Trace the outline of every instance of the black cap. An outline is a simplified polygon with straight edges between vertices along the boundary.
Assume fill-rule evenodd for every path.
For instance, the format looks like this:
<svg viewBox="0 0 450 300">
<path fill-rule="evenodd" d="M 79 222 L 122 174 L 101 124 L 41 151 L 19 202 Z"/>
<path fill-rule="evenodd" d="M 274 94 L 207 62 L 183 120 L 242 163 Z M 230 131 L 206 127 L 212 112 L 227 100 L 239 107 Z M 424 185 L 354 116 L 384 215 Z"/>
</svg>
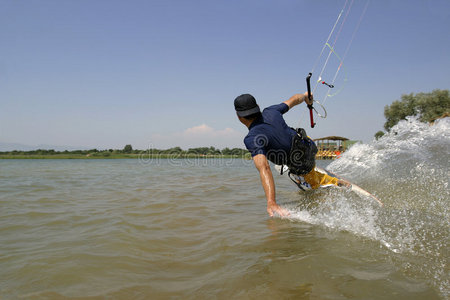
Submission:
<svg viewBox="0 0 450 300">
<path fill-rule="evenodd" d="M 235 111 L 236 110 L 238 116 L 243 117 L 249 116 L 253 114 L 261 112 L 260 111 L 260 109 L 256 102 L 255 98 L 252 95 L 248 94 L 244 94 L 239 96 L 234 100 Z"/>
</svg>

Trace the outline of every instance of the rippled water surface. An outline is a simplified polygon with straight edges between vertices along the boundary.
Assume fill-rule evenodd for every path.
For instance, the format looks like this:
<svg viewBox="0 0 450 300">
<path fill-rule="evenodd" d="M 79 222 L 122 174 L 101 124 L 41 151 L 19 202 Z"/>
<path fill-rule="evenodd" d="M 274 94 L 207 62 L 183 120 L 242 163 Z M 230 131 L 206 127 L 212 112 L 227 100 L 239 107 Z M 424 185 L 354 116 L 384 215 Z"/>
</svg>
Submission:
<svg viewBox="0 0 450 300">
<path fill-rule="evenodd" d="M 449 237 L 449 123 L 447 119 L 432 127 L 410 120 L 396 129 L 397 133 L 368 145 L 356 145 L 340 159 L 327 166 L 327 162 L 318 162 L 374 193 L 386 203 L 382 209 L 369 200 L 341 190 L 324 190 L 301 194 L 285 177 L 275 174 L 278 202 L 290 210 L 291 216 L 285 219 L 268 217 L 265 208 L 265 199 L 256 170 L 251 161 L 230 160 L 0 160 L 0 299 L 59 299 L 63 298 L 160 299 L 170 298 L 199 299 L 449 299 L 448 247 Z"/>
</svg>

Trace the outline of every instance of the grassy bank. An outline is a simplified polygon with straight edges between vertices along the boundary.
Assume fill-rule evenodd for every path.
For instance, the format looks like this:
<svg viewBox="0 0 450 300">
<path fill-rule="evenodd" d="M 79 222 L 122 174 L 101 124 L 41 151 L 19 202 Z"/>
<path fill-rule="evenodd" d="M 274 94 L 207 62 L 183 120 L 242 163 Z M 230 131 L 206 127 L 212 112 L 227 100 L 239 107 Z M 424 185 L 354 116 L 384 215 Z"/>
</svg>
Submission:
<svg viewBox="0 0 450 300">
<path fill-rule="evenodd" d="M 0 154 L 0 159 L 183 159 L 190 158 L 200 159 L 223 158 L 223 159 L 236 158 L 251 159 L 251 156 L 249 154 L 244 156 L 238 155 L 207 155 L 185 154 L 118 154 L 112 154 L 106 155 L 103 153 L 97 153 L 88 155 L 82 154 Z"/>
</svg>

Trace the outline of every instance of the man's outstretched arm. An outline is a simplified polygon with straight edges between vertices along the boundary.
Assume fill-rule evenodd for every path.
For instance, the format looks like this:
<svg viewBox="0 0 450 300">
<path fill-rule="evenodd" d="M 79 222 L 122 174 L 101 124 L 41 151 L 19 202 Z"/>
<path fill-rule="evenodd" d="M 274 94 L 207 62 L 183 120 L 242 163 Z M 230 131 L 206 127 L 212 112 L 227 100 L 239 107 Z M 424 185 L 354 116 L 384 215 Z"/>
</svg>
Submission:
<svg viewBox="0 0 450 300">
<path fill-rule="evenodd" d="M 255 166 L 258 170 L 260 175 L 261 182 L 266 195 L 267 203 L 267 211 L 271 217 L 276 213 L 283 217 L 284 216 L 289 216 L 289 212 L 277 205 L 275 198 L 275 186 L 273 176 L 271 171 L 270 166 L 266 157 L 264 154 L 259 154 L 255 156 L 254 155 L 253 159 Z"/>
<path fill-rule="evenodd" d="M 311 104 L 313 103 L 309 101 L 308 94 L 306 91 L 304 94 L 296 94 L 291 97 L 287 100 L 282 103 L 284 103 L 288 105 L 290 109 L 295 106 L 302 103 L 302 102 L 306 101 L 307 104 Z"/>
</svg>

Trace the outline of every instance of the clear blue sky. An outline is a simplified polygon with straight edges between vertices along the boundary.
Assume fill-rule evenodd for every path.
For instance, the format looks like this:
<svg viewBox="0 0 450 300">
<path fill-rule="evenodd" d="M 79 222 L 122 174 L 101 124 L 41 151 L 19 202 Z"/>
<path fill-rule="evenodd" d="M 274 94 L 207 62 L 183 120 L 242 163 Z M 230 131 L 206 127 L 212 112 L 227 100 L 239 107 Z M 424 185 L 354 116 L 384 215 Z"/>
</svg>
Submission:
<svg viewBox="0 0 450 300">
<path fill-rule="evenodd" d="M 198 0 L 124 1 L 17 1 L 1 0 L 0 5 L 0 143 L 40 144 L 103 148 L 122 148 L 127 143 L 138 149 L 155 148 L 214 146 L 244 147 L 242 140 L 248 130 L 235 117 L 233 99 L 241 93 L 252 93 L 262 107 L 281 102 L 293 94 L 305 90 L 305 77 L 312 67 L 342 6 L 345 1 Z M 345 60 L 348 80 L 343 91 L 326 101 L 329 118 L 318 121 L 316 128 L 307 130 L 311 136 L 338 135 L 368 142 L 384 123 L 383 108 L 404 94 L 450 88 L 450 0 L 418 0 L 404 1 L 372 0 Z M 335 48 L 341 55 L 366 1 L 356 0 L 348 19 L 349 28 L 342 31 Z M 290 125 L 308 127 L 307 109 L 303 105 L 289 112 L 286 119 Z"/>
</svg>

